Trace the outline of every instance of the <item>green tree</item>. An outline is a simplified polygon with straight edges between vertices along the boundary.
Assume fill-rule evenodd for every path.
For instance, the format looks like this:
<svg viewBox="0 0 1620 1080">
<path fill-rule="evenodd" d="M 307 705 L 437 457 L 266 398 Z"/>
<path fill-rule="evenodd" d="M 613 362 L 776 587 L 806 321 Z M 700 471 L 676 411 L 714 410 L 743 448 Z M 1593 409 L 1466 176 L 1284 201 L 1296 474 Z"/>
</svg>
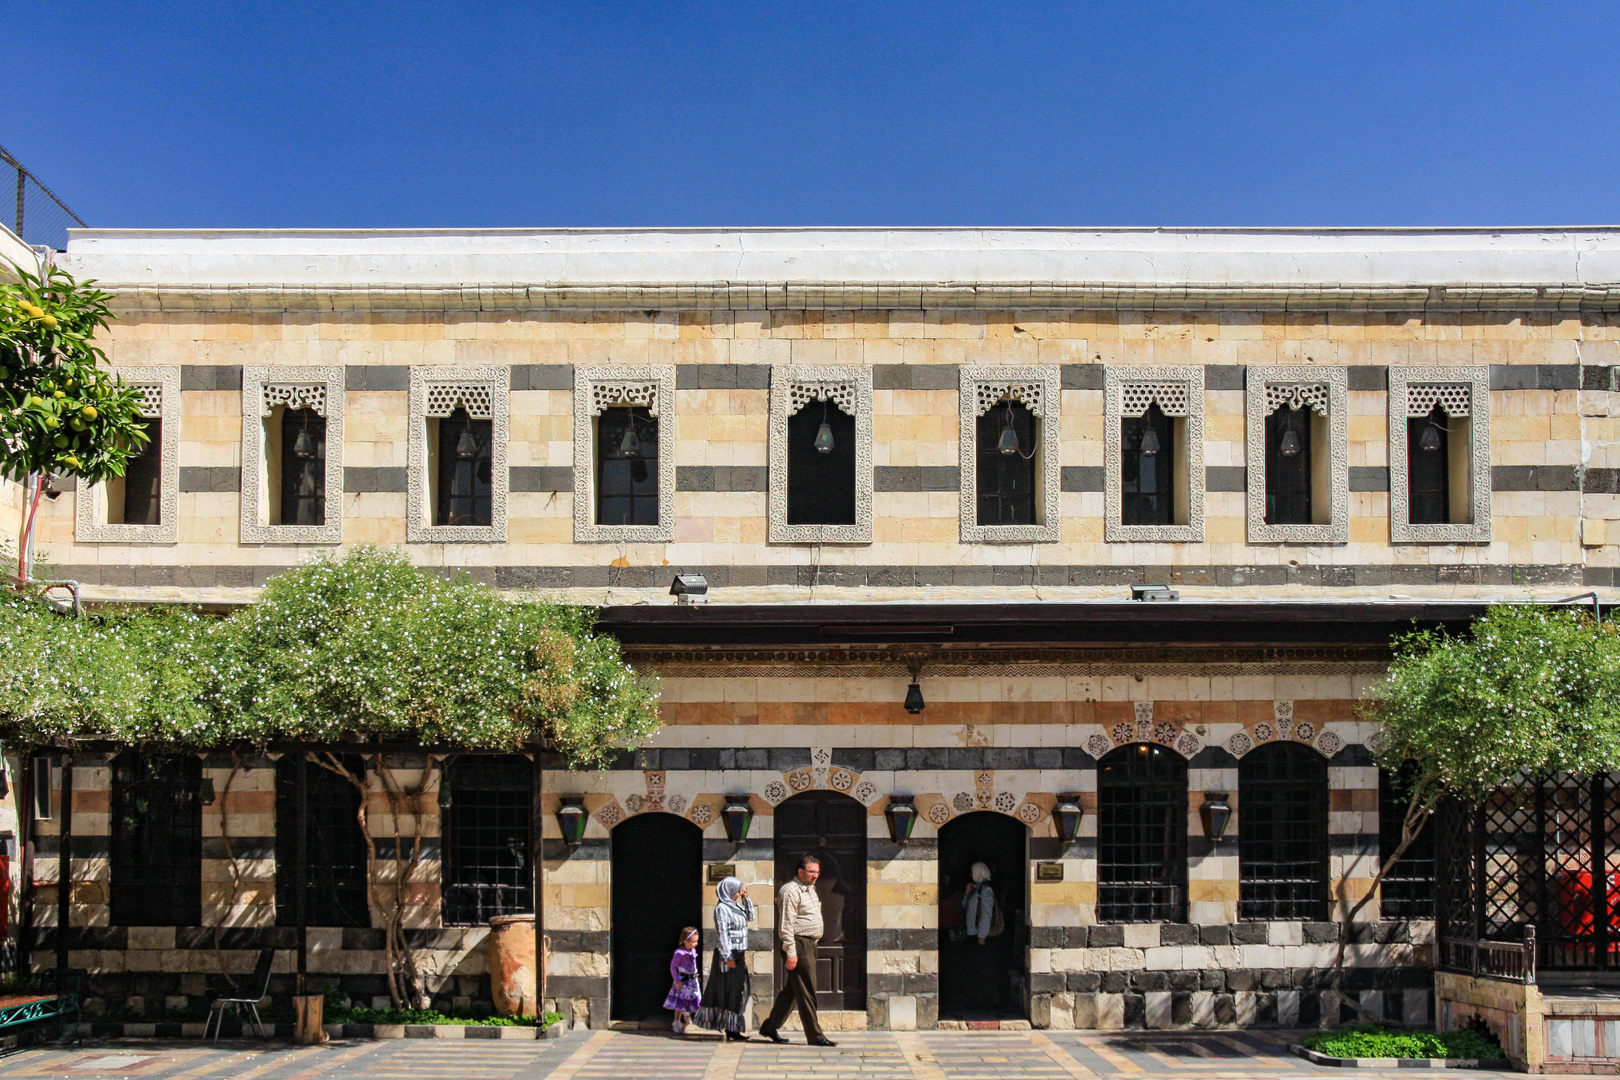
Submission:
<svg viewBox="0 0 1620 1080">
<path fill-rule="evenodd" d="M 89 485 L 124 474 L 127 461 L 149 442 L 140 415 L 141 395 L 106 370 L 106 356 L 93 340 L 112 318 L 109 295 L 54 268 L 37 277 L 21 271 L 17 282 L 0 282 L 0 475 L 23 484 L 32 476 L 69 475 Z M 24 575 L 24 550 L 39 500 L 39 489 L 24 506 L 19 534 L 19 577 Z"/>
</svg>

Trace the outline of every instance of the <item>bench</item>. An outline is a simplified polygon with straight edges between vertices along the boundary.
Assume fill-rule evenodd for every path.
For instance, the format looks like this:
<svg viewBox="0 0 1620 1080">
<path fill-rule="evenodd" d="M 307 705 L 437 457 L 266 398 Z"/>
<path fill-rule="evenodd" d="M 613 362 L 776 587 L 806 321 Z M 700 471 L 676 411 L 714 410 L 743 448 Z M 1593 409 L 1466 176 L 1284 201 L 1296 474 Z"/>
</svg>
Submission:
<svg viewBox="0 0 1620 1080">
<path fill-rule="evenodd" d="M 80 1018 L 80 1001 L 84 971 L 77 969 L 42 972 L 48 982 L 54 980 L 56 992 L 26 992 L 0 996 L 0 1037 L 19 1034 L 35 1025 L 55 1020 L 60 1034 L 60 1042 L 82 1041 Z"/>
</svg>

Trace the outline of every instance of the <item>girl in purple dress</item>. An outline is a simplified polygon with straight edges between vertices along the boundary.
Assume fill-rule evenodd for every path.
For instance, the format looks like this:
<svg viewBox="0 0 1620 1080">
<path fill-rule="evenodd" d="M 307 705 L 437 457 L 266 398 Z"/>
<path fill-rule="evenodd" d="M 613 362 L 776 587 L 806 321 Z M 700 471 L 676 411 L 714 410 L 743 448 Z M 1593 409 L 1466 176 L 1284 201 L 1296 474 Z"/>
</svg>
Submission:
<svg viewBox="0 0 1620 1080">
<path fill-rule="evenodd" d="M 670 972 L 673 982 L 664 1004 L 665 1008 L 674 1011 L 673 1031 L 678 1034 L 683 1032 L 686 1024 L 701 1005 L 702 989 L 700 980 L 699 933 L 695 927 L 685 927 L 682 932 L 680 940 L 670 962 Z"/>
</svg>

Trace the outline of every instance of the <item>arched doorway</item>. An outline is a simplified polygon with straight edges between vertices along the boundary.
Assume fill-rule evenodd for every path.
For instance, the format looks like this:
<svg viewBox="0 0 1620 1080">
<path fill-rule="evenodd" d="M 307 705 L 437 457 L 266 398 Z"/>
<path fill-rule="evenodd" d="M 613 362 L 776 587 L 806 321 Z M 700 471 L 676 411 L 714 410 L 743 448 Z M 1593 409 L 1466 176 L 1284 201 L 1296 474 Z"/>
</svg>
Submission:
<svg viewBox="0 0 1620 1080">
<path fill-rule="evenodd" d="M 940 952 L 940 1016 L 952 1019 L 995 1019 L 1024 1017 L 1027 998 L 1027 829 L 1019 820 L 990 810 L 961 815 L 940 828 L 938 866 L 941 909 Z M 975 862 L 984 862 L 991 872 L 990 885 L 1002 906 L 1004 931 L 998 936 L 988 937 L 983 945 L 962 930 L 961 900 Z"/>
<path fill-rule="evenodd" d="M 681 817 L 664 813 L 649 813 L 631 817 L 612 832 L 612 1018 L 631 1021 L 669 1018 L 662 1005 L 671 983 L 668 966 L 683 926 L 702 927 L 702 829 Z"/>
<path fill-rule="evenodd" d="M 836 792 L 812 791 L 791 798 L 775 809 L 775 873 L 777 889 L 795 876 L 799 857 L 814 852 L 822 864 L 816 888 L 822 904 L 824 932 L 818 951 L 816 979 L 818 1007 L 824 1010 L 866 1010 L 866 809 L 856 800 Z M 775 985 L 779 991 L 783 984 L 780 950 L 776 951 Z"/>
</svg>

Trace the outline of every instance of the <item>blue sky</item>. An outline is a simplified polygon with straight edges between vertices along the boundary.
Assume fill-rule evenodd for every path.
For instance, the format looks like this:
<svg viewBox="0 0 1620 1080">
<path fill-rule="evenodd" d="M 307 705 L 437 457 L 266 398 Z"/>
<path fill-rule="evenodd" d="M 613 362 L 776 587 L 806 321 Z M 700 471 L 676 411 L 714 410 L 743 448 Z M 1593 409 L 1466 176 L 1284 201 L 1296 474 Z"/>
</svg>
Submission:
<svg viewBox="0 0 1620 1080">
<path fill-rule="evenodd" d="M 0 141 L 93 225 L 205 227 L 792 225 L 1310 225 L 1569 224 L 1620 222 L 1619 4 L 1229 3 L 529 3 L 44 3 L 0 0 L 7 40 L 8 105 L 0 114 Z"/>
</svg>

